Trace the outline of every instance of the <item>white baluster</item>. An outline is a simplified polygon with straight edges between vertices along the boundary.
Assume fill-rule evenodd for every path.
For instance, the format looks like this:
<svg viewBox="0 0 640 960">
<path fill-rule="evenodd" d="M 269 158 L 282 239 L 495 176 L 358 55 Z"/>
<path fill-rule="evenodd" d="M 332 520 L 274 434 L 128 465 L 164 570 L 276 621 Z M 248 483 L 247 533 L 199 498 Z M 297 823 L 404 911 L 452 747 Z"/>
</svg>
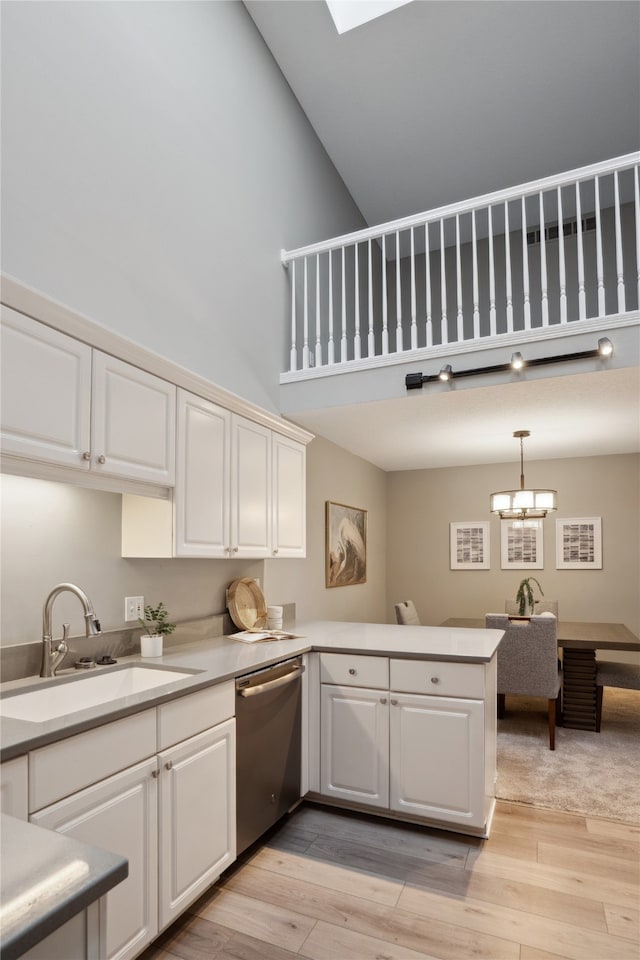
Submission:
<svg viewBox="0 0 640 960">
<path fill-rule="evenodd" d="M 329 256 L 328 265 L 328 288 L 329 310 L 328 314 L 329 318 L 328 362 L 329 365 L 333 365 L 335 361 L 334 328 L 334 314 L 333 291 L 333 251 L 330 250 L 328 256 Z"/>
<path fill-rule="evenodd" d="M 382 302 L 383 323 L 382 336 L 382 354 L 385 355 L 389 353 L 388 318 L 387 291 L 387 272 L 386 249 L 386 238 L 384 234 L 382 236 Z"/>
<path fill-rule="evenodd" d="M 456 218 L 456 288 L 457 310 L 457 342 L 464 342 L 463 310 L 462 307 L 462 279 L 461 260 L 460 237 L 459 216 L 457 213 Z"/>
<path fill-rule="evenodd" d="M 617 284 L 617 291 L 618 313 L 625 312 L 626 308 L 625 303 L 625 291 L 623 257 L 619 187 L 618 172 L 617 169 L 614 173 L 615 213 L 616 260 Z"/>
<path fill-rule="evenodd" d="M 290 371 L 295 371 L 297 367 L 296 324 L 296 261 L 292 259 L 291 266 L 291 337 L 290 360 Z"/>
<path fill-rule="evenodd" d="M 639 169 L 637 165 L 634 168 L 634 203 L 635 217 L 636 239 L 636 261 L 637 283 L 637 308 L 640 309 L 640 184 Z"/>
<path fill-rule="evenodd" d="M 416 287 L 415 264 L 415 248 L 414 227 L 412 226 L 410 232 L 410 241 L 411 287 L 411 349 L 414 350 L 417 348 L 417 329 L 416 306 Z"/>
<path fill-rule="evenodd" d="M 375 354 L 375 345 L 373 313 L 373 293 L 372 270 L 372 242 L 370 238 L 368 241 L 368 356 L 372 358 Z"/>
<path fill-rule="evenodd" d="M 400 353 L 403 349 L 402 310 L 401 303 L 401 287 L 400 254 L 400 240 L 399 231 L 396 229 L 395 238 L 396 270 L 396 351 Z"/>
<path fill-rule="evenodd" d="M 559 185 L 557 191 L 557 204 L 558 226 L 559 233 L 558 238 L 559 285 L 560 291 L 560 322 L 563 324 L 567 322 L 567 301 L 566 278 L 565 249 L 565 241 L 563 223 L 562 191 Z"/>
<path fill-rule="evenodd" d="M 599 188 L 599 177 L 596 175 L 594 179 L 596 224 L 596 264 L 598 296 L 598 316 L 601 317 L 606 314 L 603 258 L 600 205 Z"/>
<path fill-rule="evenodd" d="M 489 255 L 489 301 L 490 323 L 490 335 L 495 336 L 497 332 L 496 309 L 495 276 L 494 247 L 492 212 L 491 205 L 488 208 L 488 233 Z"/>
<path fill-rule="evenodd" d="M 315 367 L 322 366 L 321 322 L 320 315 L 320 254 L 316 254 L 316 292 L 315 311 L 316 333 L 315 360 Z"/>
<path fill-rule="evenodd" d="M 480 336 L 479 288 L 478 275 L 477 240 L 476 221 L 476 211 L 472 210 L 472 286 L 473 308 L 473 338 L 477 340 Z"/>
<path fill-rule="evenodd" d="M 547 268 L 546 249 L 545 226 L 544 201 L 543 192 L 539 191 L 539 198 L 540 239 L 540 265 L 541 287 L 541 304 L 542 326 L 549 326 L 548 298 L 548 283 Z"/>
<path fill-rule="evenodd" d="M 303 321 L 303 369 L 308 369 L 310 356 L 308 338 L 309 331 L 308 326 L 308 266 L 307 257 L 304 257 L 303 289 L 304 302 Z"/>
<path fill-rule="evenodd" d="M 354 345 L 354 359 L 361 359 L 360 311 L 359 271 L 359 248 L 357 242 L 354 247 L 355 268 L 354 266 L 355 281 L 354 320 L 355 324 Z"/>
<path fill-rule="evenodd" d="M 531 329 L 530 293 L 529 270 L 528 252 L 525 197 L 521 197 L 522 226 L 522 249 L 523 271 L 523 298 L 524 320 L 524 329 Z"/>
<path fill-rule="evenodd" d="M 346 275 L 345 252 L 345 247 L 342 245 L 341 252 L 341 304 L 342 328 L 340 359 L 341 363 L 348 361 L 347 344 L 346 292 Z"/>
<path fill-rule="evenodd" d="M 425 223 L 425 296 L 426 318 L 426 345 L 429 347 L 433 345 L 432 312 L 431 289 L 430 254 L 429 235 L 429 224 Z"/>
<path fill-rule="evenodd" d="M 441 272 L 441 344 L 448 344 L 447 304 L 446 278 L 445 259 L 444 232 L 443 219 L 440 219 L 440 250 Z"/>
<path fill-rule="evenodd" d="M 511 259 L 510 234 L 509 213 L 509 204 L 506 200 L 504 205 L 505 213 L 505 267 L 506 299 L 506 317 L 507 333 L 513 333 L 513 301 L 512 282 Z"/>
<path fill-rule="evenodd" d="M 577 247 L 578 287 L 578 312 L 580 320 L 586 319 L 586 296 L 584 272 L 584 252 L 582 223 L 581 204 L 580 183 L 576 181 L 576 207 L 577 229 L 577 237 L 576 239 Z"/>
</svg>

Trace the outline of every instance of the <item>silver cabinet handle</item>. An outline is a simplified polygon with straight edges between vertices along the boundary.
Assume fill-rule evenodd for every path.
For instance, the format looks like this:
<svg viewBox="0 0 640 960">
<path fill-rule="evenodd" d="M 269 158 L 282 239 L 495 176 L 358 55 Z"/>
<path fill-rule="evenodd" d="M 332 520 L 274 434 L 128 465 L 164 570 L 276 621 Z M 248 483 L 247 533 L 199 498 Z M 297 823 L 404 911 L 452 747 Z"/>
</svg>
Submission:
<svg viewBox="0 0 640 960">
<path fill-rule="evenodd" d="M 99 464 L 105 464 L 106 462 L 106 458 L 104 455 L 100 455 L 97 459 Z"/>
<path fill-rule="evenodd" d="M 91 455 L 90 451 L 84 451 L 82 455 L 82 459 L 85 461 L 90 461 L 91 459 Z"/>
<path fill-rule="evenodd" d="M 274 548 L 272 552 L 274 556 L 278 554 L 278 547 Z"/>
<path fill-rule="evenodd" d="M 151 772 L 151 776 L 153 779 L 157 779 L 159 776 L 159 771 L 156 769 Z"/>
<path fill-rule="evenodd" d="M 431 677 L 431 683 L 434 684 L 438 684 L 440 681 L 439 677 L 435 676 L 433 677 Z"/>
<path fill-rule="evenodd" d="M 171 770 L 173 766 L 173 762 L 170 760 L 165 763 L 165 769 L 167 770 Z"/>
<path fill-rule="evenodd" d="M 380 699 L 380 703 L 384 705 L 385 704 L 387 703 L 387 698 L 383 697 L 381 698 Z"/>
<path fill-rule="evenodd" d="M 358 675 L 357 674 L 357 670 L 354 668 L 349 668 L 349 675 L 354 676 Z"/>
<path fill-rule="evenodd" d="M 391 699 L 391 705 L 395 706 L 395 705 L 399 704 L 398 703 L 397 699 Z"/>
<path fill-rule="evenodd" d="M 233 552 L 235 553 L 239 552 L 239 548 L 240 547 L 236 546 L 233 548 Z"/>
</svg>

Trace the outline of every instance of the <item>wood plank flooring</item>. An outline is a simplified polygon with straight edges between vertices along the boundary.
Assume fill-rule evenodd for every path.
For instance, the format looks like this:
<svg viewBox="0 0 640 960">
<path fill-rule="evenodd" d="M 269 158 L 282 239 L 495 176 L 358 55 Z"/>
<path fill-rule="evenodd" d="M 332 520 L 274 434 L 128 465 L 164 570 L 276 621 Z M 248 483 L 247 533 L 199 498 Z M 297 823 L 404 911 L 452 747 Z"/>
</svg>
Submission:
<svg viewBox="0 0 640 960">
<path fill-rule="evenodd" d="M 640 826 L 499 801 L 491 835 L 487 841 L 308 804 L 302 806 L 251 849 L 200 900 L 143 954 L 141 960 L 394 960 L 640 960 Z"/>
</svg>

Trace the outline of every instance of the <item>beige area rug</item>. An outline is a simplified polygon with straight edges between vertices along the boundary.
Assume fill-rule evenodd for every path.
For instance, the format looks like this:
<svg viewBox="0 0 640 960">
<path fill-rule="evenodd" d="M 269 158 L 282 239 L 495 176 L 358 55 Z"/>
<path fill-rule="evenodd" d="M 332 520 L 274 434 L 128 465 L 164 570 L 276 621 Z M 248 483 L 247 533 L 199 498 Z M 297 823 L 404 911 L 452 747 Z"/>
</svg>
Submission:
<svg viewBox="0 0 640 960">
<path fill-rule="evenodd" d="M 497 798 L 539 806 L 629 822 L 640 822 L 640 692 L 605 688 L 601 733 L 557 727 L 555 752 L 548 749 L 548 727 L 546 702 L 531 698 L 507 698 L 507 711 L 503 720 L 498 720 Z"/>
</svg>

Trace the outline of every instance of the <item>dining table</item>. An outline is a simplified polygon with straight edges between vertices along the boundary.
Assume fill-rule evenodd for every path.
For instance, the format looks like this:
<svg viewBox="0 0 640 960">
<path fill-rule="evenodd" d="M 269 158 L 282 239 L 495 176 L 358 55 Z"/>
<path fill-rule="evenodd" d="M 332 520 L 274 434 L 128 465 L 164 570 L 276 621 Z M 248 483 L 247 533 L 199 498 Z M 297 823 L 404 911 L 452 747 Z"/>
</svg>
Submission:
<svg viewBox="0 0 640 960">
<path fill-rule="evenodd" d="M 640 639 L 623 623 L 563 621 L 559 619 L 557 626 L 557 646 L 562 652 L 563 679 L 562 692 L 562 722 L 565 727 L 596 731 L 596 676 L 597 670 L 596 651 L 640 651 Z M 485 618 L 448 618 L 441 626 L 456 627 L 481 628 L 485 626 Z"/>
</svg>

